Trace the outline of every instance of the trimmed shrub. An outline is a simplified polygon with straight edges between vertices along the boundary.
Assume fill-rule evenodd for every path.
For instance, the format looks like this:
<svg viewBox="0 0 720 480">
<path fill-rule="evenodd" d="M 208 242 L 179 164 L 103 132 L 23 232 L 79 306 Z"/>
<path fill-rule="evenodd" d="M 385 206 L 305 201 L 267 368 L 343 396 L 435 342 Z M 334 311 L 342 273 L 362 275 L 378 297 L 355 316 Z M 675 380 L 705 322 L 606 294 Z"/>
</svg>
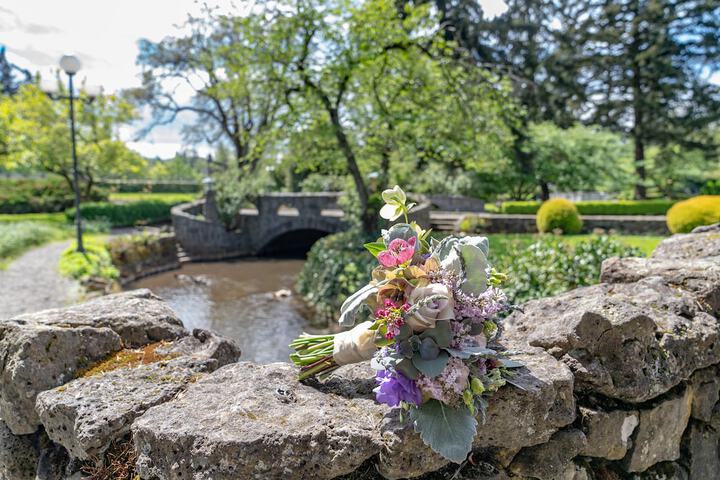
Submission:
<svg viewBox="0 0 720 480">
<path fill-rule="evenodd" d="M 708 225 L 720 222 L 720 195 L 701 195 L 675 204 L 669 211 L 667 215 L 667 223 L 669 230 L 673 233 L 687 233 L 699 226 Z"/>
<path fill-rule="evenodd" d="M 665 215 L 669 209 L 677 202 L 674 200 L 656 199 L 658 200 L 629 200 L 587 201 L 575 202 L 575 205 L 581 215 Z M 509 201 L 502 203 L 501 212 L 508 214 L 536 214 L 542 203 L 534 201 Z"/>
<path fill-rule="evenodd" d="M 132 226 L 142 224 L 152 224 L 171 221 L 170 211 L 173 206 L 181 202 L 166 201 L 160 200 L 142 200 L 137 202 L 123 203 L 119 204 L 107 202 L 87 203 L 81 205 L 82 219 L 91 221 L 103 219 L 107 221 L 114 227 Z M 75 209 L 70 209 L 65 212 L 67 217 L 70 221 L 74 221 L 75 215 Z"/>
<path fill-rule="evenodd" d="M 376 240 L 356 230 L 353 230 L 327 236 L 317 241 L 310 250 L 303 268 L 298 277 L 296 289 L 313 309 L 317 317 L 312 323 L 317 326 L 325 326 L 338 315 L 342 303 L 370 280 L 372 270 L 378 263 L 362 244 Z"/>
<path fill-rule="evenodd" d="M 582 228 L 582 221 L 576 207 L 571 201 L 563 199 L 552 199 L 545 202 L 538 211 L 536 219 L 538 230 L 542 233 L 552 232 L 559 229 L 565 234 L 576 234 L 580 232 Z"/>
<path fill-rule="evenodd" d="M 61 212 L 74 205 L 74 192 L 63 179 L 55 178 L 47 179 L 8 179 L 0 180 L 0 213 L 12 214 Z M 98 201 L 108 199 L 108 192 L 97 188 L 93 188 L 87 200 Z"/>
<path fill-rule="evenodd" d="M 639 249 L 627 246 L 610 237 L 600 236 L 573 245 L 565 241 L 560 241 L 555 237 L 545 238 L 497 261 L 496 266 L 508 274 L 509 278 L 503 288 L 510 299 L 517 304 L 536 298 L 551 296 L 578 287 L 598 283 L 602 261 L 611 257 L 640 257 L 645 256 Z"/>
<path fill-rule="evenodd" d="M 457 231 L 464 233 L 478 233 L 482 231 L 486 226 L 485 219 L 479 217 L 479 216 L 470 214 L 462 217 L 457 223 Z"/>
<path fill-rule="evenodd" d="M 99 186 L 106 187 L 114 192 L 125 193 L 197 193 L 202 191 L 202 187 L 201 183 L 173 182 L 145 181 L 125 181 L 119 180 L 117 181 L 108 180 L 98 182 Z"/>
</svg>

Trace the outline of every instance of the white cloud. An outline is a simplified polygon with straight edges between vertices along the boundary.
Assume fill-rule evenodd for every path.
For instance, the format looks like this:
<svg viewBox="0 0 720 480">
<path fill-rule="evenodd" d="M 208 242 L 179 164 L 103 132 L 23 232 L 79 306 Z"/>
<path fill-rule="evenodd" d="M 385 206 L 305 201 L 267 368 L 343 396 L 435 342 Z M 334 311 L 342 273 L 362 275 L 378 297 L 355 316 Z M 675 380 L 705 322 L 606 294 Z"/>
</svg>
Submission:
<svg viewBox="0 0 720 480">
<path fill-rule="evenodd" d="M 508 7 L 506 3 L 502 0 L 480 0 L 479 3 L 481 4 L 484 13 L 486 17 L 491 18 L 501 15 L 507 11 Z"/>
</svg>

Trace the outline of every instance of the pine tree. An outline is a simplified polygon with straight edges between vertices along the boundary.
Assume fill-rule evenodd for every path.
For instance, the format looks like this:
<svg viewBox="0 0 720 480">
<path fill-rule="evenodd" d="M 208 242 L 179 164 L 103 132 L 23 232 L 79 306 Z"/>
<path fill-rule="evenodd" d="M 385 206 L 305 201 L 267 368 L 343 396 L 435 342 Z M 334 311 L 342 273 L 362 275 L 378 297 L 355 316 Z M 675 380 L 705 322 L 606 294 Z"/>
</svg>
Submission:
<svg viewBox="0 0 720 480">
<path fill-rule="evenodd" d="M 692 149 L 713 149 L 712 136 L 701 133 L 720 118 L 720 87 L 709 82 L 708 76 L 717 69 L 720 58 L 720 5 L 714 0 L 609 0 L 588 2 L 590 13 L 578 25 L 575 42 L 582 46 L 583 58 L 576 66 L 588 100 L 583 120 L 624 132 L 633 138 L 635 172 L 637 177 L 635 195 L 639 200 L 647 196 L 646 182 L 647 178 L 645 148 L 651 144 L 662 146 L 672 144 Z"/>
</svg>

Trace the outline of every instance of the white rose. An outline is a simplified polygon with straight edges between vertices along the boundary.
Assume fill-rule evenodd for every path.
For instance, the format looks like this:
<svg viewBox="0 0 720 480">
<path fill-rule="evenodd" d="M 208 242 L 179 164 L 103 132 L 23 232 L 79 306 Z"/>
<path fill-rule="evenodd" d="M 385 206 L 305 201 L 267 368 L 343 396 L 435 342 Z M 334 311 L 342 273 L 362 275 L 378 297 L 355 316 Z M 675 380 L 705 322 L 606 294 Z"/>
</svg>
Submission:
<svg viewBox="0 0 720 480">
<path fill-rule="evenodd" d="M 419 304 L 423 304 L 405 321 L 414 331 L 419 332 L 435 327 L 435 323 L 440 320 L 450 320 L 454 318 L 454 302 L 451 290 L 446 285 L 434 283 L 426 286 L 413 289 L 409 297 L 408 302 L 411 306 Z M 440 296 L 445 297 L 432 300 L 426 303 L 422 302 L 430 296 Z"/>
</svg>

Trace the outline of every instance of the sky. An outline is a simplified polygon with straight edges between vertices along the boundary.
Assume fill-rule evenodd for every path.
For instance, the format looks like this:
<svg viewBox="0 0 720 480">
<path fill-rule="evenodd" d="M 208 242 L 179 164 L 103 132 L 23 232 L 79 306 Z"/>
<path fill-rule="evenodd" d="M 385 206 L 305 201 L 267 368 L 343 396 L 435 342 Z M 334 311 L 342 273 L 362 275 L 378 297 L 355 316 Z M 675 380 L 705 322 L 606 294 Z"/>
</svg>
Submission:
<svg viewBox="0 0 720 480">
<path fill-rule="evenodd" d="M 3 0 L 0 4 L 0 44 L 7 46 L 9 61 L 33 72 L 39 71 L 43 77 L 54 78 L 60 56 L 65 53 L 73 53 L 79 57 L 84 66 L 77 76 L 80 82 L 85 81 L 88 86 L 98 86 L 109 92 L 140 86 L 139 69 L 135 62 L 138 51 L 137 42 L 141 37 L 154 41 L 180 32 L 179 28 L 189 13 L 198 14 L 204 4 L 230 12 L 242 12 L 243 0 L 119 0 Z M 148 120 L 146 111 L 145 119 L 121 130 L 121 136 L 133 148 L 145 156 L 168 158 L 183 147 L 180 131 L 182 119 L 176 124 L 156 128 L 146 137 L 137 140 L 137 133 Z M 503 13 L 507 8 L 503 0 L 479 0 L 489 17 Z"/>
</svg>

